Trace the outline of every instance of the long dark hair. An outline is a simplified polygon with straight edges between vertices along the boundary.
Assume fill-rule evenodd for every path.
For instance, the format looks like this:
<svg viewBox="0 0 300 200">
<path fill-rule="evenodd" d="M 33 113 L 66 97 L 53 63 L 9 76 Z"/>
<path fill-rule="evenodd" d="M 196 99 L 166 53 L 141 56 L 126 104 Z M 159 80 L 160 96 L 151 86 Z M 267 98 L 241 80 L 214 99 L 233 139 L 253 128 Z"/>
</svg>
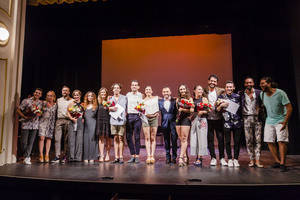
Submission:
<svg viewBox="0 0 300 200">
<path fill-rule="evenodd" d="M 185 84 L 181 84 L 180 86 L 179 84 L 178 91 L 178 98 L 180 99 L 181 98 L 190 99 L 191 97 L 191 96 L 190 92 L 188 88 Z M 182 98 L 181 94 L 179 90 L 181 86 L 184 86 L 186 89 L 185 96 L 183 97 Z"/>
</svg>

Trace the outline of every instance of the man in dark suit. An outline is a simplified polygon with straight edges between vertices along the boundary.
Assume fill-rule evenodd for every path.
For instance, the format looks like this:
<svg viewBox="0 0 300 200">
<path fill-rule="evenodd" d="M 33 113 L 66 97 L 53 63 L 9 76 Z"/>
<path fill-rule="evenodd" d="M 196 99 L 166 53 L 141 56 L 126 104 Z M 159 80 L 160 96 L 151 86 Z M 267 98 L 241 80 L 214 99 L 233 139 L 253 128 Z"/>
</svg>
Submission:
<svg viewBox="0 0 300 200">
<path fill-rule="evenodd" d="M 176 130 L 176 111 L 177 113 L 176 106 L 176 100 L 171 97 L 171 92 L 169 87 L 164 87 L 162 91 L 163 99 L 159 99 L 159 109 L 161 112 L 161 125 L 162 131 L 164 135 L 164 140 L 166 152 L 166 164 L 170 164 L 171 162 L 175 164 L 176 163 L 177 151 L 177 140 L 178 136 Z M 171 161 L 170 146 L 170 140 L 171 138 L 172 146 L 172 159 Z"/>
</svg>

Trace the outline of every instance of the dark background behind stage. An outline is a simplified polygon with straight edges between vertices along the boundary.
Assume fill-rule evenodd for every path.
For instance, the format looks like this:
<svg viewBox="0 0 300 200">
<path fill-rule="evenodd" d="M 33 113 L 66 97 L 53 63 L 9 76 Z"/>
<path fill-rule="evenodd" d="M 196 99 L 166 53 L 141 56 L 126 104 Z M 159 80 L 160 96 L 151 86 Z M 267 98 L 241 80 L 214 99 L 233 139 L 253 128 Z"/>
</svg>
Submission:
<svg viewBox="0 0 300 200">
<path fill-rule="evenodd" d="M 299 57 L 299 29 L 300 25 L 299 14 L 300 9 L 299 2 L 290 0 L 284 1 L 257 1 L 253 0 L 235 1 L 197 1 L 197 5 L 189 1 L 145 1 L 109 0 L 105 2 L 100 1 L 95 3 L 81 3 L 36 7 L 28 6 L 27 10 L 22 83 L 22 98 L 26 97 L 36 87 L 41 87 L 46 91 L 52 89 L 56 91 L 59 97 L 61 85 L 67 84 L 73 89 L 79 89 L 83 91 L 92 90 L 96 92 L 101 87 L 101 41 L 105 39 L 197 34 L 221 33 L 232 33 L 232 52 L 233 78 L 240 90 L 245 76 L 250 75 L 254 77 L 258 83 L 259 78 L 265 75 L 272 76 L 282 89 L 286 91 L 295 109 L 290 124 L 290 137 L 289 152 L 293 154 L 300 154 L 299 118 L 297 95 L 297 84 L 300 80 L 299 71 L 296 64 L 300 62 Z"/>
</svg>

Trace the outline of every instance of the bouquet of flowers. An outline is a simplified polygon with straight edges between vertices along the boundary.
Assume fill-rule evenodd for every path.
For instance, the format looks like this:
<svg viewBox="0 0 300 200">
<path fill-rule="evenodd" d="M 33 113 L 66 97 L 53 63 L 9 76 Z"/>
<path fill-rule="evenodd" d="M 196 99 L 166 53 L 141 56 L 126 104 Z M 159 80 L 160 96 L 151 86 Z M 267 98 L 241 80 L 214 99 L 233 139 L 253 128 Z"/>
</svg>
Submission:
<svg viewBox="0 0 300 200">
<path fill-rule="evenodd" d="M 139 113 L 144 114 L 145 114 L 145 106 L 143 102 L 142 103 L 138 103 L 136 107 L 134 109 L 138 111 Z"/>
<path fill-rule="evenodd" d="M 31 110 L 33 114 L 37 116 L 41 116 L 41 115 L 43 112 L 43 110 L 35 104 L 33 104 Z"/>
<path fill-rule="evenodd" d="M 181 108 L 188 109 L 192 107 L 193 105 L 193 103 L 186 99 L 180 99 L 182 100 L 178 102 L 178 106 Z"/>
<path fill-rule="evenodd" d="M 201 102 L 197 104 L 196 109 L 198 111 L 208 111 L 208 112 L 212 109 L 212 105 L 208 103 L 202 102 Z"/>
<path fill-rule="evenodd" d="M 102 101 L 102 104 L 105 109 L 109 109 L 111 107 L 115 106 L 115 102 L 113 101 Z"/>
<path fill-rule="evenodd" d="M 28 118 L 26 119 L 22 118 L 18 120 L 21 122 L 24 122 L 29 120 L 32 119 L 37 116 L 41 116 L 43 112 L 43 109 L 36 105 L 37 104 L 32 104 L 31 107 L 27 107 L 23 112 L 23 114 Z"/>
<path fill-rule="evenodd" d="M 76 119 L 80 118 L 83 114 L 83 109 L 81 105 L 74 104 L 74 105 L 68 108 L 69 112 L 72 117 Z"/>
<path fill-rule="evenodd" d="M 144 123 L 148 124 L 148 120 L 146 116 L 145 115 L 145 106 L 143 102 L 139 103 L 140 102 L 137 102 L 137 106 L 135 106 L 135 111 L 136 109 L 139 113 L 141 119 Z"/>
<path fill-rule="evenodd" d="M 68 110 L 70 114 L 73 118 L 77 119 L 81 117 L 82 117 L 84 109 L 83 108 L 80 104 L 76 104 L 72 105 L 72 106 L 68 108 Z M 77 129 L 77 123 L 78 122 L 74 123 L 74 131 L 78 130 Z"/>
<path fill-rule="evenodd" d="M 178 107 L 181 108 L 186 109 L 190 109 L 193 105 L 194 104 L 190 101 L 186 99 L 180 99 L 182 100 L 178 101 Z M 180 112 L 178 112 L 176 117 L 176 121 L 177 123 L 180 119 L 182 115 L 182 113 Z"/>
</svg>

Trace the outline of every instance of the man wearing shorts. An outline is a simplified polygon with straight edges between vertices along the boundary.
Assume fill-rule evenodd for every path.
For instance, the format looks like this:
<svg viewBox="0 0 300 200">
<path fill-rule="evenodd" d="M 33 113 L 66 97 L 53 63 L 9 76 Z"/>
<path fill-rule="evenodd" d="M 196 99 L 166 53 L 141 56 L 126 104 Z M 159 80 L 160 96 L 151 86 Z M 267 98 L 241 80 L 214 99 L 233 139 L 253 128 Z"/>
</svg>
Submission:
<svg viewBox="0 0 300 200">
<path fill-rule="evenodd" d="M 260 86 L 262 89 L 261 98 L 267 112 L 267 116 L 264 131 L 264 142 L 268 143 L 268 146 L 276 162 L 271 166 L 274 168 L 280 168 L 281 173 L 287 171 L 285 164 L 287 149 L 287 143 L 289 142 L 288 137 L 288 121 L 291 115 L 292 111 L 292 106 L 287 95 L 283 90 L 276 88 L 272 85 L 272 79 L 269 77 L 263 77 L 260 82 Z M 275 143 L 277 138 L 278 143 L 280 156 L 279 158 L 277 148 Z"/>
<path fill-rule="evenodd" d="M 111 133 L 114 138 L 114 145 L 115 159 L 113 162 L 114 164 L 118 163 L 123 164 L 124 162 L 123 158 L 124 140 L 124 135 L 126 127 L 126 119 L 127 101 L 127 97 L 123 95 L 120 94 L 121 88 L 122 88 L 121 84 L 117 83 L 112 84 L 112 89 L 114 94 L 111 99 L 115 104 L 115 106 L 109 108 L 110 112 L 117 112 L 119 108 L 123 110 L 123 112 L 118 116 L 111 115 L 110 119 L 111 129 Z"/>
</svg>

